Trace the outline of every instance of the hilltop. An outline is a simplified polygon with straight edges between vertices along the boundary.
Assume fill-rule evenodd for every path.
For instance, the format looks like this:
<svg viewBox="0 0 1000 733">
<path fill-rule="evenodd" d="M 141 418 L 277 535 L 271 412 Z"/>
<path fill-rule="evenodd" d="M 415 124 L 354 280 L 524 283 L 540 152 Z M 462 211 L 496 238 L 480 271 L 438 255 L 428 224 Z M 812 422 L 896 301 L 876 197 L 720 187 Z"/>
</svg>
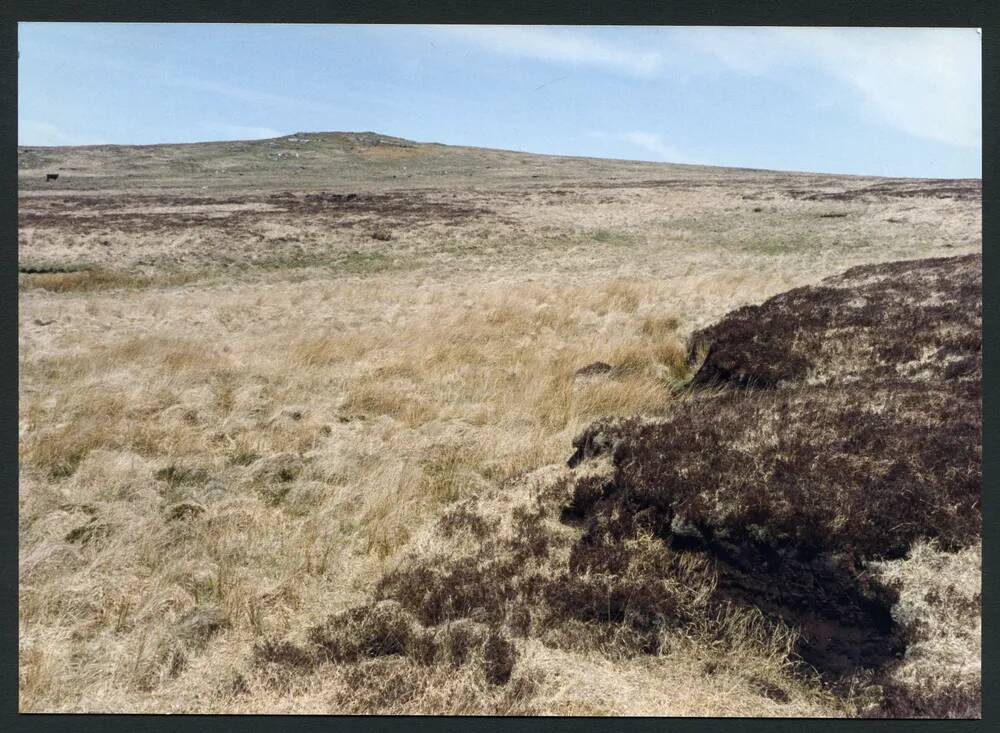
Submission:
<svg viewBox="0 0 1000 733">
<path fill-rule="evenodd" d="M 646 177 L 698 168 L 663 164 L 549 156 L 490 149 L 417 142 L 371 132 L 303 132 L 272 139 L 156 145 L 103 145 L 72 147 L 18 147 L 19 183 L 24 190 L 46 189 L 45 173 L 60 173 L 59 188 L 108 189 L 122 185 L 163 188 L 271 188 L 361 184 L 369 186 L 403 186 L 454 185 L 472 180 L 515 184 L 533 181 L 601 176 Z"/>
</svg>

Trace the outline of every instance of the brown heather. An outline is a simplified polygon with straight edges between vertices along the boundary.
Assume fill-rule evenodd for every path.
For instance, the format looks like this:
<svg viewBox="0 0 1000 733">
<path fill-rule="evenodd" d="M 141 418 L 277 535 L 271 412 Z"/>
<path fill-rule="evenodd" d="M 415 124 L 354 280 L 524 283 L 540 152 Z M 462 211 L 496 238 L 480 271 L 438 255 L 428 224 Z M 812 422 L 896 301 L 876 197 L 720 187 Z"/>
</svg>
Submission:
<svg viewBox="0 0 1000 733">
<path fill-rule="evenodd" d="M 981 321 L 982 255 L 969 255 L 962 258 L 938 258 L 856 267 L 813 286 L 804 286 L 776 296 L 757 306 L 745 306 L 692 336 L 692 360 L 702 351 L 708 351 L 693 381 L 698 386 L 720 382 L 737 386 L 769 387 L 808 384 L 852 385 L 863 391 L 872 381 L 893 380 L 978 382 L 981 369 Z"/>
</svg>

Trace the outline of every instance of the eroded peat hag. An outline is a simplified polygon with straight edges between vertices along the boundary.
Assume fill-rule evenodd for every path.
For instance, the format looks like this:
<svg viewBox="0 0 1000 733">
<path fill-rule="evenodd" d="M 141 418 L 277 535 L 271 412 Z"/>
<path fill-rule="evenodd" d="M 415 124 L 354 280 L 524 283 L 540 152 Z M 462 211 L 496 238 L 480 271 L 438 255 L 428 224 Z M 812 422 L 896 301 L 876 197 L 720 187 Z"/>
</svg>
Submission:
<svg viewBox="0 0 1000 733">
<path fill-rule="evenodd" d="M 706 355 L 692 383 L 703 386 L 719 383 L 735 386 L 764 388 L 808 384 L 853 385 L 862 390 L 875 381 L 962 382 L 979 384 L 981 368 L 982 255 L 970 255 L 957 258 L 936 258 L 856 267 L 813 286 L 805 286 L 776 296 L 758 306 L 747 306 L 730 313 L 717 323 L 692 335 L 692 362 L 702 353 Z"/>
<path fill-rule="evenodd" d="M 594 426 L 578 438 L 578 460 L 610 452 L 616 469 L 612 478 L 588 497 L 577 497 L 572 510 L 588 528 L 583 541 L 591 557 L 609 556 L 613 545 L 641 530 L 653 534 L 674 550 L 710 557 L 717 571 L 716 599 L 751 605 L 801 631 L 797 652 L 808 663 L 826 674 L 841 675 L 863 667 L 882 667 L 903 653 L 903 645 L 890 614 L 895 595 L 863 572 L 866 560 L 901 558 L 918 539 L 933 538 L 946 548 L 957 549 L 973 544 L 980 536 L 980 409 L 978 388 L 968 385 L 934 388 L 903 383 L 866 390 L 812 388 L 774 393 L 736 393 L 690 401 L 676 407 L 669 418 L 653 421 L 631 420 Z"/>
<path fill-rule="evenodd" d="M 406 556 L 376 584 L 372 600 L 310 629 L 302 641 L 270 640 L 257 650 L 254 663 L 315 672 L 364 666 L 368 673 L 389 681 L 411 670 L 464 669 L 490 691 L 494 706 L 511 704 L 504 685 L 533 686 L 524 656 L 539 648 L 633 659 L 680 656 L 691 639 L 731 660 L 748 644 L 770 664 L 745 670 L 744 683 L 783 705 L 812 684 L 848 697 L 856 713 L 868 715 L 977 715 L 980 681 L 963 660 L 915 675 L 939 639 L 973 632 L 979 613 L 979 593 L 949 585 L 950 602 L 937 590 L 919 591 L 927 606 L 917 611 L 902 567 L 967 562 L 981 535 L 981 414 L 978 371 L 952 380 L 933 361 L 948 361 L 948 347 L 936 348 L 927 371 L 906 378 L 849 380 L 794 388 L 695 392 L 660 416 L 598 421 L 577 437 L 569 468 L 548 467 L 457 503 L 442 513 Z M 968 296 L 963 278 L 948 277 L 972 267 L 968 258 L 853 269 L 835 282 L 937 273 L 933 292 L 894 301 L 916 327 L 915 341 L 931 340 L 936 321 L 913 316 L 916 309 Z M 818 330 L 821 322 L 805 308 L 800 327 Z M 846 333 L 836 317 L 827 317 L 828 336 Z M 889 322 L 899 315 L 889 305 L 883 314 Z"/>
<path fill-rule="evenodd" d="M 570 466 L 611 455 L 615 473 L 604 485 L 577 490 L 571 514 L 588 527 L 583 539 L 601 559 L 639 524 L 672 548 L 712 557 L 717 573 L 715 597 L 753 606 L 799 630 L 796 653 L 825 675 L 841 676 L 860 667 L 881 669 L 889 678 L 901 666 L 907 633 L 892 615 L 898 592 L 867 570 L 871 562 L 900 558 L 922 540 L 956 552 L 974 546 L 981 537 L 981 260 L 979 256 L 867 265 L 733 313 L 693 336 L 692 356 L 708 351 L 693 384 L 730 386 L 674 407 L 668 418 L 609 421 L 592 426 L 577 438 Z M 978 706 L 979 682 L 974 680 L 955 690 L 925 691 L 924 707 L 937 693 L 963 711 Z M 898 703 L 888 700 L 885 710 L 899 712 Z M 905 697 L 896 682 L 888 688 Z"/>
</svg>

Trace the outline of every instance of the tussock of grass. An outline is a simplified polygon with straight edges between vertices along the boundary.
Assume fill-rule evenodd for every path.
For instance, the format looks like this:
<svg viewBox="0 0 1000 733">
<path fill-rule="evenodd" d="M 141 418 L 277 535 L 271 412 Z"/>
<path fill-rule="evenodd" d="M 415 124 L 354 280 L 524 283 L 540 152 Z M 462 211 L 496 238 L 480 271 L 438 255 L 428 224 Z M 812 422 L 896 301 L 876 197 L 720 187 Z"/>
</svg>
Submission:
<svg viewBox="0 0 1000 733">
<path fill-rule="evenodd" d="M 328 336 L 308 336 L 297 340 L 292 343 L 291 352 L 294 360 L 305 368 L 333 366 L 341 362 L 356 360 L 374 347 L 374 343 L 362 339 L 355 335 L 332 335 Z"/>
<path fill-rule="evenodd" d="M 354 385 L 346 393 L 340 408 L 345 415 L 359 414 L 373 416 L 387 416 L 412 427 L 422 424 L 432 418 L 433 410 L 424 402 L 402 390 L 380 382 L 364 380 Z"/>
</svg>

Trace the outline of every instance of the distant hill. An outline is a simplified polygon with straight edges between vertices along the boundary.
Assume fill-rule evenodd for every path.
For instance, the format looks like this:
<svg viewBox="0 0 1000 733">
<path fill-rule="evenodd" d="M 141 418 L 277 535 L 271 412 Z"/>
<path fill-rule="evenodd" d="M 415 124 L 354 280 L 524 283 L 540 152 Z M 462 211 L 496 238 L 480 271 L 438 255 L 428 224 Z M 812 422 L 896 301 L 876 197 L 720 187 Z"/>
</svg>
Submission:
<svg viewBox="0 0 1000 733">
<path fill-rule="evenodd" d="M 126 188 L 186 189 L 309 188 L 347 184 L 381 187 L 496 185 L 562 181 L 631 180 L 696 177 L 701 178 L 740 169 L 548 155 L 418 142 L 371 132 L 303 132 L 272 139 L 175 144 L 56 147 L 22 146 L 18 148 L 19 187 L 23 190 L 102 190 Z M 46 173 L 59 173 L 58 182 L 46 182 Z"/>
</svg>

